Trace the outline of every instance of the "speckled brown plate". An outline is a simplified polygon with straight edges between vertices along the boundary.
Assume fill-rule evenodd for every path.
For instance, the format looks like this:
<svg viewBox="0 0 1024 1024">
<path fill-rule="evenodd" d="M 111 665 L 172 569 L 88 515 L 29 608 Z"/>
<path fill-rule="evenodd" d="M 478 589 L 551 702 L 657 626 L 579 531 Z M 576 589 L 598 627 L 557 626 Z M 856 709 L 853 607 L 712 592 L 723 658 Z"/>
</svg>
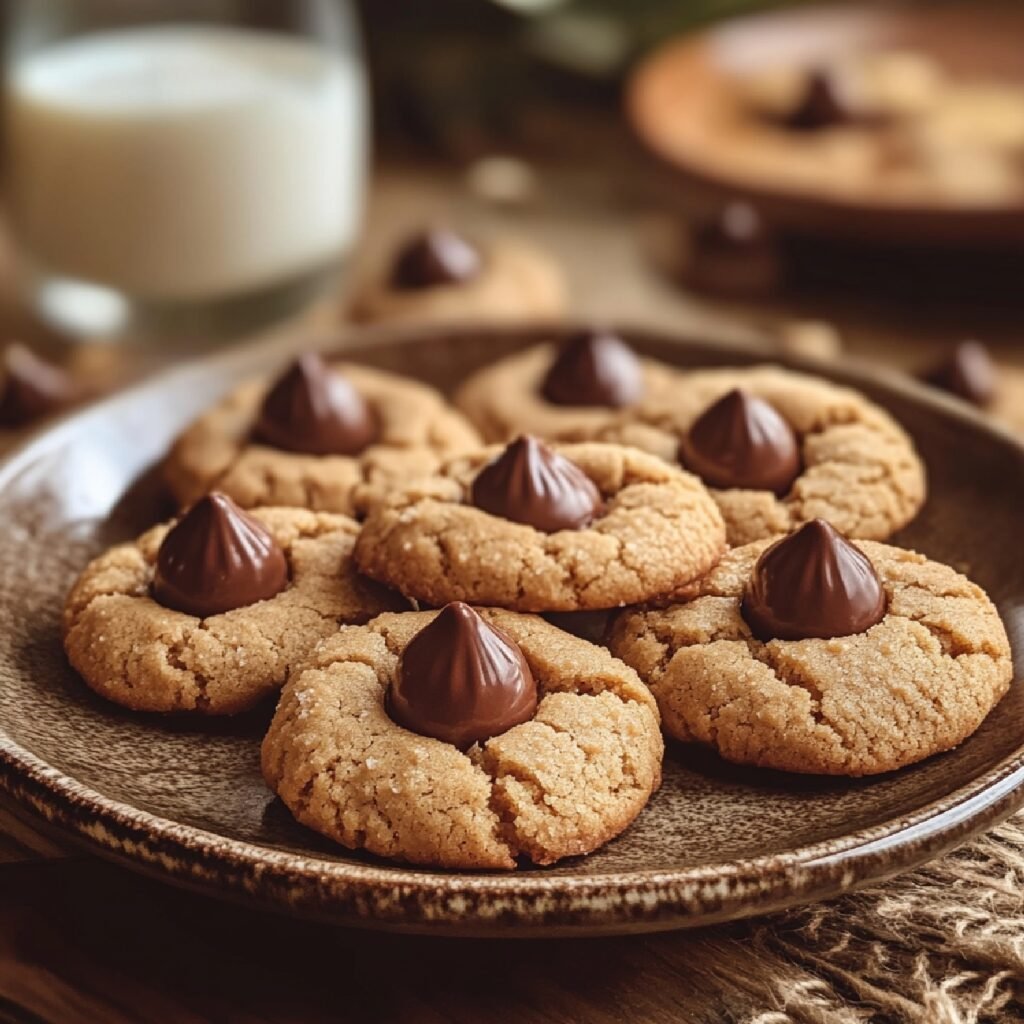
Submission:
<svg viewBox="0 0 1024 1024">
<path fill-rule="evenodd" d="M 970 3 L 939 5 L 888 3 L 816 5 L 724 21 L 704 31 L 668 42 L 643 61 L 632 76 L 626 95 L 626 114 L 637 136 L 653 157 L 665 198 L 687 207 L 690 214 L 738 195 L 754 200 L 777 228 L 850 240 L 903 243 L 944 242 L 975 245 L 1019 243 L 1024 239 L 1024 203 L 969 204 L 917 202 L 839 194 L 826 186 L 817 190 L 763 179 L 754 169 L 724 158 L 722 129 L 735 75 L 778 64 L 814 65 L 855 49 L 909 48 L 936 57 L 945 67 L 970 77 L 1022 79 L 1018 42 L 1024 33 L 1024 10 L 1012 4 Z"/>
<path fill-rule="evenodd" d="M 230 384 L 283 358 L 263 347 L 187 366 L 65 421 L 19 452 L 0 469 L 0 788 L 14 806 L 95 852 L 157 877 L 256 904 L 348 924 L 453 934 L 594 934 L 674 928 L 748 915 L 835 894 L 919 864 L 1006 816 L 1024 801 L 1024 685 L 1018 676 L 1009 694 L 973 738 L 954 751 L 902 772 L 866 781 L 826 780 L 736 769 L 693 749 L 674 747 L 668 753 L 664 785 L 630 831 L 590 857 L 518 874 L 465 874 L 412 870 L 339 850 L 296 824 L 260 781 L 257 749 L 270 709 L 238 721 L 201 723 L 130 715 L 93 698 L 68 667 L 59 648 L 58 615 L 64 593 L 77 571 L 104 546 L 146 527 L 165 511 L 148 470 L 179 428 Z M 1024 663 L 1024 548 L 1019 539 L 1024 490 L 1024 450 L 972 413 L 910 384 L 852 371 L 839 373 L 891 409 L 915 437 L 930 467 L 931 496 L 920 518 L 898 540 L 966 570 L 993 595 L 1007 623 L 1018 666 Z M 351 348 L 353 358 L 446 385 L 490 359 L 551 334 L 539 328 L 378 335 Z M 749 363 L 762 353 L 630 332 L 627 336 L 643 350 L 679 364 Z"/>
</svg>

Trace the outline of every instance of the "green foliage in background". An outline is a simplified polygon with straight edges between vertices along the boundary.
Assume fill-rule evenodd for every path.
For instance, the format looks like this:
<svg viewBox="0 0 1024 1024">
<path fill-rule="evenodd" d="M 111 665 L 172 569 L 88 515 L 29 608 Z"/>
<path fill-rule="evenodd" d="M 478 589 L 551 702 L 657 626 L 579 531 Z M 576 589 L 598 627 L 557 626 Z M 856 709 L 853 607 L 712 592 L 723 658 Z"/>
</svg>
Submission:
<svg viewBox="0 0 1024 1024">
<path fill-rule="evenodd" d="M 612 73 L 663 39 L 715 21 L 781 7 L 813 2 L 813 0 L 492 0 L 497 4 L 533 21 L 530 36 L 545 55 L 554 61 L 581 68 L 590 63 L 596 72 L 605 60 L 604 73 Z M 588 56 L 586 50 L 588 46 L 600 51 Z"/>
</svg>

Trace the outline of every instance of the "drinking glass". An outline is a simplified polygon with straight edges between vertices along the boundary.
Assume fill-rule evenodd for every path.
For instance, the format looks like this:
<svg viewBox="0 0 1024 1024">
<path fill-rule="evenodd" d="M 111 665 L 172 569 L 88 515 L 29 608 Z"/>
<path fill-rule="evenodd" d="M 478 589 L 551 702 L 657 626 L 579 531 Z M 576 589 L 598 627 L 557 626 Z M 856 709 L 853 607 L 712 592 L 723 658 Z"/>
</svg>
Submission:
<svg viewBox="0 0 1024 1024">
<path fill-rule="evenodd" d="M 336 278 L 359 230 L 367 157 L 368 114 L 361 48 L 354 12 L 344 0 L 9 0 L 5 63 L 6 207 L 25 262 L 32 300 L 44 318 L 72 335 L 173 335 L 180 332 L 233 333 L 289 314 Z"/>
</svg>

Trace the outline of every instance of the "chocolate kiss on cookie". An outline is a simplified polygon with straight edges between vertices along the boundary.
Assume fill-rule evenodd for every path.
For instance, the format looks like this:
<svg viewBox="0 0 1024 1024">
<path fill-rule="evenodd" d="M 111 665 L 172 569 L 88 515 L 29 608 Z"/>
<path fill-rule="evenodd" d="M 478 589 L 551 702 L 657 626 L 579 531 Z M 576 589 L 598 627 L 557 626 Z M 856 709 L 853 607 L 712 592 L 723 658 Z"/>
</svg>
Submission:
<svg viewBox="0 0 1024 1024">
<path fill-rule="evenodd" d="M 415 290 L 462 283 L 478 276 L 482 266 L 482 259 L 478 249 L 462 236 L 448 229 L 434 228 L 425 231 L 408 241 L 398 254 L 393 267 L 390 284 L 394 288 L 400 290 Z"/>
<path fill-rule="evenodd" d="M 532 526 L 544 532 L 584 528 L 603 513 L 603 502 L 598 488 L 578 466 L 534 437 L 525 434 L 509 444 L 501 454 L 481 470 L 472 482 L 470 498 L 473 505 L 495 516 Z"/>
<path fill-rule="evenodd" d="M 387 695 L 387 712 L 396 723 L 414 732 L 442 740 L 463 749 L 499 734 L 533 717 L 538 701 L 536 682 L 521 650 L 506 634 L 487 623 L 472 607 L 458 601 L 445 606 L 432 621 L 410 641 L 400 659 L 397 675 Z"/>
<path fill-rule="evenodd" d="M 733 389 L 706 409 L 694 423 L 680 444 L 680 461 L 710 486 L 721 489 L 742 489 L 770 491 L 780 495 L 786 493 L 801 470 L 799 444 L 791 427 L 769 402 L 740 389 Z"/>
<path fill-rule="evenodd" d="M 997 372 L 987 349 L 977 341 L 966 341 L 957 345 L 942 362 L 922 376 L 925 381 L 962 399 L 981 407 L 987 406 L 995 397 Z"/>
<path fill-rule="evenodd" d="M 15 427 L 25 425 L 67 406 L 80 397 L 79 390 L 68 373 L 60 367 L 43 360 L 24 345 L 11 343 L 4 352 L 2 382 L 0 386 L 0 426 Z"/>
<path fill-rule="evenodd" d="M 638 359 L 630 347 L 614 333 L 603 330 L 588 330 L 573 335 L 563 345 L 544 379 L 541 390 L 544 397 L 552 403 L 567 406 L 593 406 L 617 408 L 634 404 L 642 395 L 644 387 L 643 373 Z"/>
<path fill-rule="evenodd" d="M 836 75 L 823 69 L 815 69 L 810 71 L 803 87 L 803 91 L 796 104 L 784 118 L 787 127 L 799 131 L 814 131 L 848 123 L 856 119 L 856 113 L 852 110 L 843 93 L 840 81 Z"/>
<path fill-rule="evenodd" d="M 871 561 L 826 521 L 816 518 L 768 548 L 759 558 L 743 600 L 742 613 L 754 636 L 763 641 L 840 637 L 864 632 L 883 618 L 887 608 L 886 594 Z"/>
<path fill-rule="evenodd" d="M 153 599 L 166 607 L 204 618 L 274 597 L 287 586 L 289 577 L 287 560 L 281 547 L 261 522 L 241 509 L 226 495 L 214 493 L 201 498 L 165 536 L 158 552 L 152 590 Z"/>
<path fill-rule="evenodd" d="M 756 207 L 745 201 L 732 201 L 725 204 L 712 219 L 698 221 L 691 226 L 692 247 L 689 259 L 682 269 L 683 280 L 699 289 L 717 293 L 756 294 L 771 292 L 782 283 L 785 269 L 776 235 L 769 227 Z"/>
<path fill-rule="evenodd" d="M 306 353 L 298 358 L 270 390 L 263 402 L 254 432 L 256 439 L 283 450 L 314 455 L 357 455 L 373 442 L 377 433 L 377 427 L 371 410 L 364 398 L 344 376 L 329 367 L 317 353 Z"/>
</svg>

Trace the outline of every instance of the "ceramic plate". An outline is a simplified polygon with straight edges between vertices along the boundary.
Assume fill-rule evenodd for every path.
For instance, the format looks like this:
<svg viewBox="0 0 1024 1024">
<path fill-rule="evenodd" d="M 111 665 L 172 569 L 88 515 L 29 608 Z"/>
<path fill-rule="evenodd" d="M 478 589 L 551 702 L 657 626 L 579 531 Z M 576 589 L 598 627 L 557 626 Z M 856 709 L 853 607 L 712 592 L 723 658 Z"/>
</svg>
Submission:
<svg viewBox="0 0 1024 1024">
<path fill-rule="evenodd" d="M 346 924 L 453 934 L 596 934 L 676 928 L 750 915 L 839 893 L 919 864 L 1005 817 L 1024 800 L 1024 685 L 1020 679 L 975 736 L 956 750 L 904 771 L 868 780 L 819 779 L 739 769 L 691 747 L 669 748 L 663 787 L 630 830 L 594 855 L 545 869 L 499 874 L 422 871 L 346 852 L 297 825 L 263 784 L 258 769 L 258 749 L 271 709 L 227 723 L 132 715 L 96 699 L 72 673 L 61 652 L 58 623 L 63 594 L 86 561 L 110 543 L 132 536 L 168 512 L 154 473 L 148 471 L 180 428 L 225 389 L 246 375 L 271 369 L 283 356 L 263 348 L 233 353 L 173 372 L 62 422 L 15 455 L 0 472 L 0 790 L 16 809 L 97 853 L 165 880 L 268 907 Z M 1024 449 L 970 412 L 913 384 L 846 370 L 835 377 L 859 385 L 908 427 L 928 463 L 931 496 L 919 519 L 896 540 L 964 569 L 994 597 L 1007 624 L 1018 665 L 1024 664 L 1024 548 L 1019 538 L 1024 481 Z M 378 335 L 351 346 L 351 358 L 447 386 L 486 361 L 552 334 L 539 328 Z M 763 353 L 626 331 L 638 349 L 677 364 L 751 363 Z"/>
<path fill-rule="evenodd" d="M 1022 79 L 1018 42 L 1024 32 L 1024 12 L 1011 5 L 969 4 L 930 6 L 885 3 L 810 7 L 728 20 L 699 33 L 668 42 L 640 64 L 627 89 L 626 110 L 633 129 L 654 160 L 666 199 L 701 207 L 739 196 L 754 200 L 778 228 L 853 240 L 917 243 L 943 241 L 959 245 L 1019 242 L 1024 238 L 1024 205 L 1019 203 L 967 204 L 877 200 L 767 182 L 754 170 L 724 156 L 728 144 L 721 126 L 729 124 L 728 103 L 734 76 L 776 64 L 816 65 L 853 50 L 910 49 L 935 56 L 945 67 L 969 77 Z"/>
</svg>

